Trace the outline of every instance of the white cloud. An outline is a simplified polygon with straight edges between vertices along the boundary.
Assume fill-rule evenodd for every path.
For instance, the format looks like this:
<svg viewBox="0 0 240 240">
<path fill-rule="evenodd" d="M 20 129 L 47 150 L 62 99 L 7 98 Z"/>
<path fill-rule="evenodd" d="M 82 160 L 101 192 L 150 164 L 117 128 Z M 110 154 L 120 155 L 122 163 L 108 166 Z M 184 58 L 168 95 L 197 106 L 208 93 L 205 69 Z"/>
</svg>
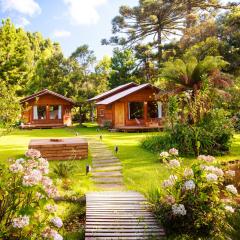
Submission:
<svg viewBox="0 0 240 240">
<path fill-rule="evenodd" d="M 16 27 L 20 27 L 24 28 L 26 26 L 30 24 L 30 21 L 27 19 L 23 17 L 21 17 L 17 20 Z"/>
<path fill-rule="evenodd" d="M 63 38 L 70 37 L 71 36 L 71 32 L 64 30 L 56 30 L 53 32 L 53 36 L 57 38 Z"/>
<path fill-rule="evenodd" d="M 70 15 L 71 19 L 74 24 L 84 25 L 88 25 L 95 24 L 99 21 L 100 17 L 98 12 L 97 11 L 97 7 L 107 3 L 107 0 L 64 0 L 65 3 L 68 7 L 68 14 Z"/>
<path fill-rule="evenodd" d="M 41 9 L 37 2 L 34 0 L 0 0 L 0 8 L 3 12 L 10 11 L 16 11 L 23 14 L 27 15 L 32 16 L 35 14 L 39 14 L 41 13 Z"/>
</svg>

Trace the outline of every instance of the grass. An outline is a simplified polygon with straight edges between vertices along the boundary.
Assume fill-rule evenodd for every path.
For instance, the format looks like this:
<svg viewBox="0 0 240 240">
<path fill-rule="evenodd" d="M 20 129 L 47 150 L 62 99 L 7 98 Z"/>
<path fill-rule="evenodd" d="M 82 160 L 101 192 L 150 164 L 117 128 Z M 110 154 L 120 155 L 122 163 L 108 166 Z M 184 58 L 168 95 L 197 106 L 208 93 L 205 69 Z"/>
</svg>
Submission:
<svg viewBox="0 0 240 240">
<path fill-rule="evenodd" d="M 79 136 L 98 139 L 102 134 L 103 140 L 102 140 L 114 153 L 114 147 L 118 145 L 119 149 L 118 156 L 123 165 L 123 169 L 124 181 L 128 189 L 139 191 L 146 194 L 152 187 L 160 185 L 160 182 L 170 174 L 167 169 L 163 164 L 159 163 L 158 156 L 143 149 L 138 145 L 142 138 L 152 133 L 112 133 L 105 130 L 100 130 L 93 124 L 89 124 L 84 127 L 79 127 L 64 129 L 32 130 L 16 130 L 11 135 L 5 136 L 0 138 L 0 161 L 5 163 L 7 158 L 16 158 L 21 157 L 26 150 L 30 139 L 35 138 L 69 137 L 75 137 L 75 132 L 79 132 Z M 73 161 L 75 168 L 74 174 L 70 178 L 70 188 L 69 193 L 75 192 L 82 194 L 90 190 L 96 189 L 88 176 L 85 175 L 85 165 L 91 163 L 91 156 L 88 159 L 79 161 Z M 229 155 L 220 157 L 217 158 L 222 161 L 227 161 L 235 159 L 240 159 L 240 134 L 235 134 Z M 192 158 L 183 158 L 183 164 L 188 165 L 195 160 Z M 52 168 L 58 161 L 53 161 L 50 163 Z M 66 189 L 60 189 L 65 193 L 66 193 Z"/>
</svg>

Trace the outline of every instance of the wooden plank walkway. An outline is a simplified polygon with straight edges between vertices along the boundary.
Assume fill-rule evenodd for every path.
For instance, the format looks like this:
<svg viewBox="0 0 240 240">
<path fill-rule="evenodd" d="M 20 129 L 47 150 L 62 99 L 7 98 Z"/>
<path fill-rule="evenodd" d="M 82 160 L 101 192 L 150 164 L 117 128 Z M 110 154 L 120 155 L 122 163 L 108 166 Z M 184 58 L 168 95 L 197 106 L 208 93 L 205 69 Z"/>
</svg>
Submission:
<svg viewBox="0 0 240 240">
<path fill-rule="evenodd" d="M 149 239 L 161 239 L 164 235 L 164 230 L 160 227 L 151 211 L 148 208 L 145 198 L 139 193 L 131 191 L 127 191 L 123 192 L 119 191 L 106 191 L 104 192 L 94 192 L 86 194 L 86 217 L 85 240 L 106 240 L 110 239 L 114 240 L 116 239 L 129 240 L 136 239 L 134 240 Z"/>
</svg>

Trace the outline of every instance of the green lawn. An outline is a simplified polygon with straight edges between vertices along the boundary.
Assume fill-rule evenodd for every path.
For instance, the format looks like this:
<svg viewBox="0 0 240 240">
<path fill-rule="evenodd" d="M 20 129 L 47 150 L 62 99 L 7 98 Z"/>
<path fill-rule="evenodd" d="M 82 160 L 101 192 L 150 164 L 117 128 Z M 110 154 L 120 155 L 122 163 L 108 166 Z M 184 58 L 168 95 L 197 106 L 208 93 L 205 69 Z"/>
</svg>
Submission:
<svg viewBox="0 0 240 240">
<path fill-rule="evenodd" d="M 139 143 L 142 138 L 151 133 L 111 133 L 105 130 L 97 131 L 97 128 L 93 125 L 88 125 L 88 127 L 78 127 L 74 128 L 41 130 L 16 130 L 11 135 L 5 136 L 0 138 L 0 162 L 6 162 L 8 158 L 17 158 L 22 156 L 26 150 L 30 139 L 35 138 L 71 137 L 75 137 L 75 132 L 78 132 L 80 136 L 99 139 L 100 134 L 103 136 L 103 141 L 113 151 L 116 144 L 119 148 L 118 156 L 122 162 L 124 179 L 126 185 L 128 189 L 135 190 L 145 193 L 153 186 L 158 186 L 161 180 L 165 178 L 169 174 L 168 171 L 163 164 L 159 163 L 157 155 L 140 148 Z M 74 161 L 75 171 L 71 178 L 72 184 L 71 182 L 72 189 L 68 191 L 74 191 L 78 193 L 84 193 L 89 190 L 94 190 L 95 188 L 89 177 L 85 175 L 85 166 L 91 162 L 90 156 L 88 160 Z M 219 157 L 220 161 L 235 159 L 240 159 L 240 134 L 235 134 L 231 150 L 229 156 Z M 182 161 L 187 165 L 195 159 L 190 158 L 186 158 Z M 58 161 L 51 162 L 51 166 L 54 166 Z"/>
</svg>

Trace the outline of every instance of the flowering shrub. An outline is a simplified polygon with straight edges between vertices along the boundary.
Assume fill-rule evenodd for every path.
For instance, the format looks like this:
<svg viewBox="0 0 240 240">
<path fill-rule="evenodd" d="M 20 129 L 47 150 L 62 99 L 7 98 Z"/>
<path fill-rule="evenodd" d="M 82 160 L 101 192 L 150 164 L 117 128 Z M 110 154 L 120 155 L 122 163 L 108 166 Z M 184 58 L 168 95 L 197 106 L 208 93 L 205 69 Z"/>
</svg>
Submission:
<svg viewBox="0 0 240 240">
<path fill-rule="evenodd" d="M 234 171 L 224 171 L 215 165 L 215 158 L 211 156 L 199 156 L 197 162 L 188 168 L 183 168 L 179 166 L 180 162 L 176 160 L 176 156 L 169 154 L 166 163 L 171 173 L 170 177 L 162 182 L 162 190 L 155 195 L 155 199 L 152 198 L 154 208 L 157 215 L 164 226 L 168 234 L 173 235 L 186 235 L 194 239 L 227 239 L 226 233 L 231 227 L 228 223 L 229 215 L 234 214 L 234 198 L 238 193 L 236 188 L 231 184 L 224 186 L 225 177 L 230 178 L 235 176 Z M 166 158 L 166 154 L 161 154 Z"/>
<path fill-rule="evenodd" d="M 56 229 L 60 229 L 63 225 L 62 221 L 59 217 L 55 216 L 57 208 L 52 198 L 58 195 L 57 190 L 52 181 L 47 175 L 49 171 L 49 165 L 47 160 L 41 157 L 40 152 L 31 148 L 26 154 L 26 159 L 21 158 L 10 162 L 10 166 L 0 166 L 0 239 L 44 239 L 63 240 L 62 236 L 58 233 Z"/>
</svg>

